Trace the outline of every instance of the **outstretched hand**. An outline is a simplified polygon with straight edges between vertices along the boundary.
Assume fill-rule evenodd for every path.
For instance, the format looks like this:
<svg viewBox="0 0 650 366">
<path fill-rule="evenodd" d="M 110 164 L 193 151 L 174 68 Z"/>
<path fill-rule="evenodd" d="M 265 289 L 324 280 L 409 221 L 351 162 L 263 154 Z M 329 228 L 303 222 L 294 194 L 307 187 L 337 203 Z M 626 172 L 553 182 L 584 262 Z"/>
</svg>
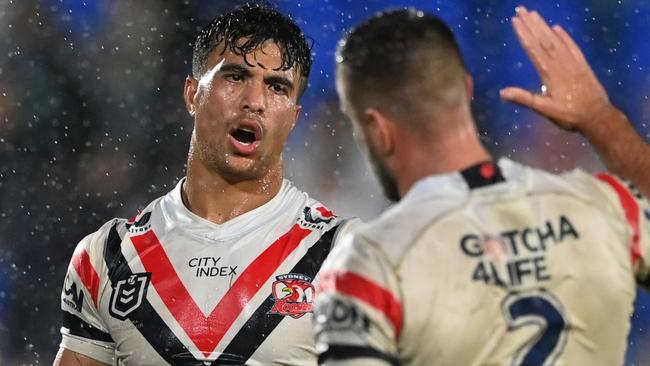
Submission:
<svg viewBox="0 0 650 366">
<path fill-rule="evenodd" d="M 650 145 L 637 133 L 625 114 L 609 102 L 608 96 L 602 85 L 597 79 L 581 51 L 564 29 L 558 25 L 550 27 L 536 11 L 529 11 L 523 7 L 518 7 L 516 16 L 512 20 L 512 24 L 522 46 L 531 60 L 538 73 L 545 88 L 540 95 L 517 87 L 507 87 L 501 91 L 501 98 L 528 107 L 548 118 L 563 129 L 579 131 L 587 138 L 609 170 L 614 173 L 631 181 L 646 197 L 650 197 Z"/>
<path fill-rule="evenodd" d="M 501 90 L 501 98 L 528 107 L 548 118 L 564 129 L 581 131 L 598 122 L 599 118 L 618 111 L 610 102 L 606 92 L 594 74 L 580 49 L 564 29 L 560 25 L 549 26 L 539 13 L 520 6 L 516 10 L 516 15 L 512 19 L 512 25 L 521 44 L 537 71 L 543 83 L 542 92 L 538 94 L 516 87 L 508 87 Z"/>
</svg>

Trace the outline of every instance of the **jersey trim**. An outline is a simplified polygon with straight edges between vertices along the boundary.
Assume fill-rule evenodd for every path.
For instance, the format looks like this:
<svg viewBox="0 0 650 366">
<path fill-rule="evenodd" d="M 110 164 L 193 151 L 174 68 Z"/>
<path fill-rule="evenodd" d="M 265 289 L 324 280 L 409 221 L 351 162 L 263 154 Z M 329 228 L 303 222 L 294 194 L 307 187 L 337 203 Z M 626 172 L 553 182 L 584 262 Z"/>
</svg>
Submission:
<svg viewBox="0 0 650 366">
<path fill-rule="evenodd" d="M 341 360 L 359 358 L 373 358 L 382 360 L 391 365 L 399 366 L 400 364 L 399 360 L 395 357 L 370 347 L 341 345 L 330 345 L 327 350 L 319 355 L 318 360 L 318 364 L 321 365 L 330 359 Z"/>
<path fill-rule="evenodd" d="M 71 263 L 84 286 L 90 294 L 94 305 L 97 307 L 98 293 L 100 280 L 98 275 L 91 263 L 88 253 L 84 247 L 80 245 L 73 255 L 71 261 Z"/>
<path fill-rule="evenodd" d="M 218 359 L 214 361 L 213 365 L 220 365 L 235 362 L 242 364 L 246 363 L 251 356 L 285 317 L 277 314 L 269 313 L 275 302 L 273 295 L 270 295 L 256 310 L 224 350 L 222 354 Z M 333 240 L 337 231 L 342 225 L 340 224 L 325 232 L 316 243 L 309 248 L 307 252 L 291 270 L 290 273 L 301 273 L 311 278 L 315 278 L 323 263 L 331 250 Z"/>
<path fill-rule="evenodd" d="M 90 324 L 84 321 L 75 315 L 63 310 L 62 325 L 68 330 L 70 335 L 78 336 L 84 338 L 105 342 L 115 343 L 109 333 L 107 333 L 102 331 Z"/>
<path fill-rule="evenodd" d="M 469 167 L 461 171 L 460 172 L 470 189 L 478 188 L 494 184 L 505 181 L 499 166 L 490 161 L 480 163 Z"/>
<path fill-rule="evenodd" d="M 144 297 L 140 306 L 126 316 L 133 324 L 151 346 L 164 360 L 170 364 L 182 364 L 196 361 L 195 357 L 189 351 L 176 337 L 166 337 L 167 332 L 162 330 L 168 330 L 173 333 L 159 315 L 146 298 Z M 117 221 L 111 228 L 108 236 L 104 254 L 105 261 L 108 268 L 110 282 L 114 283 L 117 277 L 129 278 L 133 274 L 121 250 L 121 245 L 122 239 L 116 229 Z"/>
<path fill-rule="evenodd" d="M 393 295 L 393 294 L 379 285 L 363 276 L 351 272 L 339 271 L 328 271 L 321 274 L 321 279 L 319 289 L 322 292 L 338 292 L 357 299 L 364 302 L 378 310 L 384 314 L 389 319 L 393 326 L 396 340 L 398 338 L 402 328 L 402 308 L 401 304 Z"/>
<path fill-rule="evenodd" d="M 612 176 L 604 173 L 596 174 L 597 178 L 611 186 L 617 194 L 621 204 L 624 210 L 626 219 L 633 232 L 631 247 L 631 258 L 633 269 L 636 271 L 641 254 L 640 237 L 639 207 L 632 193 L 622 185 Z"/>
<path fill-rule="evenodd" d="M 212 353 L 243 309 L 243 304 L 247 304 L 250 299 L 258 292 L 278 267 L 312 231 L 295 224 L 290 230 L 279 238 L 255 259 L 241 274 L 210 314 L 206 317 L 197 305 L 179 278 L 155 233 L 151 230 L 141 235 L 131 237 L 145 270 L 152 273 L 151 281 L 164 303 L 188 336 L 206 358 Z"/>
</svg>

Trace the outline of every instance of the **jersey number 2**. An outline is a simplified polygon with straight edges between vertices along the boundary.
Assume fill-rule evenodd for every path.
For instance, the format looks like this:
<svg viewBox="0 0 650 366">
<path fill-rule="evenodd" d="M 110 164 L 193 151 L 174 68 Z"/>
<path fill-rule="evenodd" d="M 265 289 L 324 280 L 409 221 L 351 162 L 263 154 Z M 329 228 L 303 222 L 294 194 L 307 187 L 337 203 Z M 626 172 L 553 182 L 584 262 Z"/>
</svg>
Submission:
<svg viewBox="0 0 650 366">
<path fill-rule="evenodd" d="M 539 327 L 538 335 L 531 342 L 520 349 L 513 360 L 513 365 L 532 366 L 549 366 L 553 364 L 556 358 L 562 351 L 565 344 L 565 331 L 567 322 L 562 312 L 562 308 L 558 301 L 547 292 L 537 292 L 533 294 L 510 294 L 503 303 L 503 309 L 509 332 L 525 326 L 534 325 Z"/>
</svg>

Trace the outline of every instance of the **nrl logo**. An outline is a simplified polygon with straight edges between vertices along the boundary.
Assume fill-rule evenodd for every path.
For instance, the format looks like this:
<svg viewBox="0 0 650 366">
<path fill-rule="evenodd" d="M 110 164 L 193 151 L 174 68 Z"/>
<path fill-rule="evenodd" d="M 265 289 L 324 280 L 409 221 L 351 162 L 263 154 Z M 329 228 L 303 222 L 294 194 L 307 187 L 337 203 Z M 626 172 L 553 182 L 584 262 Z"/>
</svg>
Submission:
<svg viewBox="0 0 650 366">
<path fill-rule="evenodd" d="M 114 317 L 122 321 L 127 319 L 128 315 L 140 306 L 145 295 L 150 281 L 151 273 L 149 272 L 131 274 L 128 279 L 124 279 L 119 281 L 113 285 L 113 289 L 110 300 L 109 313 Z"/>
<path fill-rule="evenodd" d="M 288 315 L 295 319 L 302 317 L 303 315 L 312 311 L 313 302 L 315 294 L 315 290 L 310 277 L 300 274 L 292 273 L 276 276 L 276 280 L 272 285 L 272 293 L 275 303 L 269 313 L 270 314 Z"/>
</svg>

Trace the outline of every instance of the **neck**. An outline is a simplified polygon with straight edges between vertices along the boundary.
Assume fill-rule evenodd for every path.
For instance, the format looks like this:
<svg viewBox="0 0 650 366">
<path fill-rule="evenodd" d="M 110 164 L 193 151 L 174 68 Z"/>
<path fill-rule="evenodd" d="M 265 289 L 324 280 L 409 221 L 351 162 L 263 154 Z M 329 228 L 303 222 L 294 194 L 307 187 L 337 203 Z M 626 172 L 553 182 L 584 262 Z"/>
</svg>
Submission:
<svg viewBox="0 0 650 366">
<path fill-rule="evenodd" d="M 427 176 L 454 172 L 491 159 L 490 155 L 480 142 L 469 107 L 466 107 L 436 118 L 442 120 L 435 122 L 441 127 L 429 134 L 409 134 L 399 137 L 404 141 L 396 145 L 404 148 L 396 149 L 392 167 L 399 188 L 400 196 L 404 196 L 416 182 Z"/>
<path fill-rule="evenodd" d="M 188 160 L 187 177 L 181 191 L 183 202 L 190 211 L 201 217 L 217 224 L 221 224 L 227 221 L 263 205 L 271 200 L 280 190 L 282 183 L 282 165 L 281 161 L 264 176 L 259 178 L 234 182 L 228 180 L 220 174 L 207 166 L 200 160 L 190 157 Z"/>
</svg>

